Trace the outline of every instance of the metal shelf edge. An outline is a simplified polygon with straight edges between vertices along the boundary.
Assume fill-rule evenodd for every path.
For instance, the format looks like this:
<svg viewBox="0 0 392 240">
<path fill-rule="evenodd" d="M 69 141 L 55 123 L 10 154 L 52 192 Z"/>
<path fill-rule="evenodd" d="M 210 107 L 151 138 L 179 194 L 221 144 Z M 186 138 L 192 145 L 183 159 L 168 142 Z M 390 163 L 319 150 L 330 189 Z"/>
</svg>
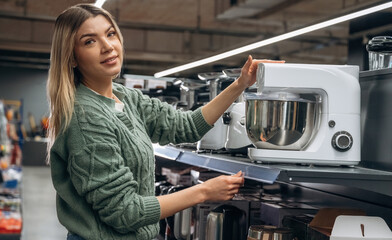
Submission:
<svg viewBox="0 0 392 240">
<path fill-rule="evenodd" d="M 181 151 L 175 148 L 171 148 L 166 146 L 161 146 L 157 144 L 153 144 L 154 154 L 157 156 L 170 160 L 177 160 L 181 153 Z"/>
<path fill-rule="evenodd" d="M 389 187 L 392 183 L 392 172 L 388 172 L 360 167 L 350 167 L 346 168 L 338 167 L 304 167 L 292 165 L 266 164 L 259 164 L 248 161 L 244 161 L 245 158 L 232 157 L 231 155 L 198 153 L 191 149 L 183 149 L 172 146 L 160 146 L 154 145 L 154 150 L 156 155 L 168 159 L 175 160 L 179 162 L 208 169 L 227 174 L 234 174 L 241 170 L 244 174 L 245 178 L 271 184 L 277 181 L 292 183 L 317 183 L 334 184 L 359 188 L 376 192 L 392 196 L 392 190 L 389 190 Z"/>
<path fill-rule="evenodd" d="M 244 162 L 230 160 L 212 157 L 207 155 L 199 155 L 196 153 L 188 152 L 184 152 L 177 161 L 188 164 L 193 165 L 228 174 L 234 174 L 239 171 L 243 171 L 244 177 L 250 179 L 271 184 L 275 182 L 280 173 L 279 169 L 260 167 L 254 166 L 253 164 Z"/>
</svg>

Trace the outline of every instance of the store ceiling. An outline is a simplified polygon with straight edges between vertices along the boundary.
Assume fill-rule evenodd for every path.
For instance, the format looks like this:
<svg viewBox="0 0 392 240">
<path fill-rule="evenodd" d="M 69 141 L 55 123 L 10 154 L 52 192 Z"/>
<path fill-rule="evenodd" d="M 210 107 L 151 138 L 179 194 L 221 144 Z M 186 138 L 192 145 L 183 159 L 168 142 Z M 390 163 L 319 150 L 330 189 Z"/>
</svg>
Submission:
<svg viewBox="0 0 392 240">
<path fill-rule="evenodd" d="M 126 57 L 124 63 L 124 73 L 151 75 L 158 71 L 206 57 L 250 43 L 275 36 L 335 17 L 387 1 L 366 0 L 200 0 L 107 0 L 103 7 L 113 14 L 121 29 L 125 40 Z M 0 0 L 0 66 L 16 66 L 48 69 L 52 29 L 56 16 L 69 6 L 79 3 L 92 3 L 96 1 L 88 0 L 81 1 L 71 0 L 63 1 L 43 0 Z M 369 31 L 350 33 L 349 22 L 340 24 L 316 31 L 213 63 L 176 74 L 178 76 L 193 76 L 196 72 L 214 71 L 242 65 L 248 54 L 252 54 L 256 58 L 283 59 L 289 62 L 302 63 L 347 64 L 348 41 L 353 38 L 364 37 L 364 42 Z M 387 24 L 381 27 L 385 29 L 392 27 Z"/>
</svg>

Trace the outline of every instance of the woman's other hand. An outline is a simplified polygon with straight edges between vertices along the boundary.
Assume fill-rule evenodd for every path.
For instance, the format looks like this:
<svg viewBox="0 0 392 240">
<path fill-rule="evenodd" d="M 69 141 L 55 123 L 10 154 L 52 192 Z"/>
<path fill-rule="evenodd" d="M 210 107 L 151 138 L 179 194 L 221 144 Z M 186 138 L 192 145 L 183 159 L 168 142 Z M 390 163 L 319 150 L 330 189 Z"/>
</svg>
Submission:
<svg viewBox="0 0 392 240">
<path fill-rule="evenodd" d="M 159 202 L 161 207 L 161 219 L 171 216 L 177 212 L 200 203 L 207 201 L 224 201 L 232 199 L 236 193 L 238 193 L 239 189 L 244 183 L 244 178 L 241 171 L 236 174 L 231 176 L 224 176 L 224 175 L 208 180 L 201 184 L 196 185 L 177 192 L 160 196 L 156 196 Z"/>
<path fill-rule="evenodd" d="M 263 59 L 259 60 L 255 59 L 253 59 L 251 55 L 249 55 L 247 60 L 241 70 L 241 74 L 239 78 L 238 79 L 238 84 L 246 88 L 252 85 L 256 82 L 256 76 L 257 68 L 259 63 L 283 63 L 286 61 L 280 61 Z"/>
<path fill-rule="evenodd" d="M 234 175 L 228 176 L 224 175 L 210 179 L 201 184 L 200 187 L 202 187 L 205 196 L 204 201 L 224 201 L 229 200 L 233 198 L 235 194 L 239 192 L 239 188 L 244 185 L 244 179 L 243 175 L 241 171 L 240 171 Z"/>
</svg>

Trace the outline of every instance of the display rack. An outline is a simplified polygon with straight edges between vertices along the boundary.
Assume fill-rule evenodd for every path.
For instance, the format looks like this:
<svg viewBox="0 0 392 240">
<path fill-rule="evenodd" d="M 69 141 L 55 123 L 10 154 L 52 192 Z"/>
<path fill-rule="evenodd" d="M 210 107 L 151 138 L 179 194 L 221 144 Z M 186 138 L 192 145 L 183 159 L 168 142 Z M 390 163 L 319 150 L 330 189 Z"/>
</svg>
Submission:
<svg viewBox="0 0 392 240">
<path fill-rule="evenodd" d="M 0 174 L 5 175 L 1 172 L 12 172 L 13 177 L 11 177 L 6 181 L 1 183 L 0 190 L 0 222 L 1 220 L 0 229 L 0 240 L 21 240 L 21 232 L 23 223 L 22 216 L 22 205 L 21 192 L 19 180 L 15 178 L 21 178 L 21 168 L 12 167 L 9 169 L 1 169 Z M 6 173 L 6 175 L 10 173 Z"/>
<path fill-rule="evenodd" d="M 392 172 L 384 171 L 356 166 L 349 167 L 339 166 L 319 166 L 311 165 L 279 164 L 253 163 L 247 156 L 241 157 L 233 156 L 229 154 L 203 153 L 197 153 L 194 149 L 174 147 L 169 145 L 165 146 L 154 144 L 155 155 L 164 159 L 171 160 L 228 174 L 233 174 L 241 170 L 244 174 L 245 178 L 254 180 L 265 183 L 271 184 L 277 181 L 292 183 L 319 183 L 334 184 L 358 188 L 375 192 L 390 196 L 392 196 Z"/>
<path fill-rule="evenodd" d="M 12 100 L 0 100 L 0 148 L 1 146 L 0 155 L 0 240 L 21 240 L 22 218 L 21 207 L 22 203 L 20 187 L 19 186 L 19 182 L 21 178 L 21 168 L 10 164 L 14 161 L 19 162 L 12 158 L 14 146 L 12 146 L 12 142 L 8 134 L 9 122 L 6 117 L 5 109 L 12 109 L 18 114 L 10 121 L 19 127 L 21 125 L 22 113 L 22 101 Z M 22 132 L 17 131 L 17 134 Z M 16 143 L 18 146 L 19 142 Z"/>
</svg>

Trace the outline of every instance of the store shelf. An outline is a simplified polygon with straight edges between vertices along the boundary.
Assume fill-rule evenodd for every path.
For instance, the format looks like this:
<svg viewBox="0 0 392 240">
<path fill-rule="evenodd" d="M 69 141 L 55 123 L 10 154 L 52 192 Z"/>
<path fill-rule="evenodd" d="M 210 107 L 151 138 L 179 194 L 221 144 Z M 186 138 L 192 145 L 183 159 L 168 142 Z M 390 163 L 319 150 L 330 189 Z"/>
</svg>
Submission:
<svg viewBox="0 0 392 240">
<path fill-rule="evenodd" d="M 21 238 L 21 234 L 0 234 L 0 239 L 3 240 L 20 240 Z"/>
<path fill-rule="evenodd" d="M 196 153 L 193 149 L 179 148 L 172 146 L 164 146 L 154 145 L 155 155 L 163 158 L 204 168 L 228 174 L 233 174 L 241 170 L 244 174 L 245 178 L 271 184 L 277 181 L 296 183 L 319 183 L 334 184 L 358 188 L 392 196 L 392 172 L 378 170 L 360 167 L 360 166 L 351 167 L 335 166 L 337 167 L 325 166 L 285 164 L 265 164 L 251 162 L 249 158 L 245 157 L 236 157 L 229 154 L 203 153 Z"/>
</svg>

